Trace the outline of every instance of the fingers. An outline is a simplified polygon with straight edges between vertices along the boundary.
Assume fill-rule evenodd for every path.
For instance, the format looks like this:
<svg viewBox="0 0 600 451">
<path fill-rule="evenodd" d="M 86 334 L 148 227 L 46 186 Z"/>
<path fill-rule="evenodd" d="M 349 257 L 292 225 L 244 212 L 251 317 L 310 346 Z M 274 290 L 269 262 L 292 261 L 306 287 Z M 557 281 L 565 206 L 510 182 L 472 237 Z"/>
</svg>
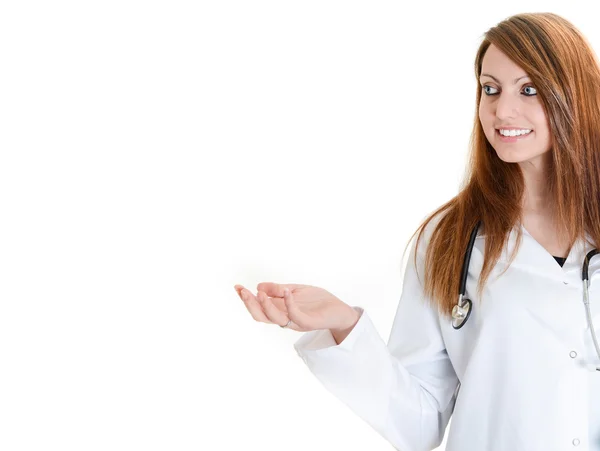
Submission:
<svg viewBox="0 0 600 451">
<path fill-rule="evenodd" d="M 283 298 L 283 293 L 284 285 L 270 282 L 264 282 L 257 285 L 257 292 L 263 291 L 267 296 Z"/>
<path fill-rule="evenodd" d="M 258 290 L 256 298 L 251 292 L 240 285 L 234 285 L 236 291 L 245 304 L 252 316 L 256 321 L 283 326 L 287 324 L 294 317 L 293 321 L 286 327 L 298 331 L 306 331 L 305 325 L 308 324 L 310 318 L 298 308 L 294 301 L 292 289 L 288 288 L 290 285 L 282 285 L 271 283 L 263 283 L 258 286 L 265 287 L 271 291 L 280 289 L 281 297 L 270 297 L 264 290 Z M 304 286 L 295 284 L 291 286 L 298 288 Z M 283 292 L 287 287 L 287 293 Z"/>
<path fill-rule="evenodd" d="M 286 289 L 284 292 L 284 300 L 287 311 L 290 318 L 293 318 L 294 323 L 297 325 L 296 330 L 311 330 L 307 328 L 309 325 L 307 320 L 309 319 L 306 314 L 301 311 L 296 304 L 294 300 L 294 296 L 290 289 Z"/>
<path fill-rule="evenodd" d="M 250 291 L 245 289 L 240 285 L 235 285 L 235 289 L 247 308 L 254 320 L 261 322 L 268 323 L 273 323 L 269 319 L 265 314 L 262 308 L 261 304 L 256 298 Z"/>
<path fill-rule="evenodd" d="M 283 299 L 283 291 L 285 287 L 289 288 L 292 292 L 296 289 L 305 286 L 300 284 L 279 284 L 271 282 L 262 282 L 257 285 L 257 291 L 261 291 L 265 292 L 267 296 L 272 297 L 277 297 Z"/>
<path fill-rule="evenodd" d="M 273 323 L 282 326 L 288 323 L 289 319 L 286 313 L 277 308 L 273 303 L 273 301 L 262 291 L 258 291 L 257 297 L 262 306 L 264 312 L 269 320 Z"/>
</svg>

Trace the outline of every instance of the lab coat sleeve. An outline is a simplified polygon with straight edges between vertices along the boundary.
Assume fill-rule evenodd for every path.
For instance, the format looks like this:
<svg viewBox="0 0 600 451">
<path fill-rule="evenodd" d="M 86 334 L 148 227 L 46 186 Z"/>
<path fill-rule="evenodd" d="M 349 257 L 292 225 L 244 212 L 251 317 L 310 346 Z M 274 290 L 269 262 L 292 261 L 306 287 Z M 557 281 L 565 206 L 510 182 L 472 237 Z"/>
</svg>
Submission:
<svg viewBox="0 0 600 451">
<path fill-rule="evenodd" d="M 415 248 L 413 244 L 404 275 L 402 291 L 387 346 L 381 338 L 365 310 L 357 305 L 353 308 L 362 314 L 355 326 L 343 342 L 337 345 L 329 330 L 317 330 L 304 333 L 294 344 L 296 351 L 311 371 L 329 391 L 342 401 L 397 449 L 404 451 L 421 451 L 432 450 L 440 445 L 454 407 L 458 379 L 446 351 L 440 328 L 440 320 L 436 309 L 430 307 L 425 301 L 422 287 L 424 252 L 419 252 L 419 282 L 413 261 Z"/>
</svg>

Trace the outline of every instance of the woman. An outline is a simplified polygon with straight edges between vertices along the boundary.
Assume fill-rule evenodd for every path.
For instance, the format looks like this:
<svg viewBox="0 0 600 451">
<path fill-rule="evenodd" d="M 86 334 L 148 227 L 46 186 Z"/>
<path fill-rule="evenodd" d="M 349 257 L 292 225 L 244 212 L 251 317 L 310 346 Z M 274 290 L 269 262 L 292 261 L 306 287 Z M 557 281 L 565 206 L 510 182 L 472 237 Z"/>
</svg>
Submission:
<svg viewBox="0 0 600 451">
<path fill-rule="evenodd" d="M 293 346 L 318 379 L 395 447 L 404 451 L 430 450 L 440 445 L 452 414 L 447 450 L 548 450 L 582 449 L 600 451 L 600 370 L 600 351 L 596 352 L 583 301 L 582 262 L 600 240 L 600 67 L 589 43 L 571 23 L 552 13 L 528 13 L 512 16 L 487 31 L 476 55 L 477 103 L 469 169 L 459 194 L 428 217 L 417 229 L 403 283 L 402 293 L 387 346 L 381 339 L 364 309 L 347 305 L 326 290 L 314 286 L 261 283 L 256 296 L 239 285 L 235 287 L 254 319 L 306 332 Z M 478 225 L 468 269 L 466 291 L 473 304 L 466 322 L 457 328 L 451 315 L 457 301 L 462 267 L 472 231 Z M 600 336 L 600 257 L 589 262 L 591 320 Z"/>
</svg>

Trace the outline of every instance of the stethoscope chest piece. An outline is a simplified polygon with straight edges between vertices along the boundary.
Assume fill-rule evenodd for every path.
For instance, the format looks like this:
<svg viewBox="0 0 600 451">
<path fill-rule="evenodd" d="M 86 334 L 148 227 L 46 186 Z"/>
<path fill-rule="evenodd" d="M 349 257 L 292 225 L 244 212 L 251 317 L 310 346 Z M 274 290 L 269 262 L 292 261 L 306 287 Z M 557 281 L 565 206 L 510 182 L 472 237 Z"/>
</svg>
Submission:
<svg viewBox="0 0 600 451">
<path fill-rule="evenodd" d="M 452 327 L 455 329 L 459 329 L 465 324 L 468 319 L 472 309 L 472 301 L 466 298 L 462 298 L 462 305 L 457 304 L 453 307 L 452 314 Z"/>
</svg>

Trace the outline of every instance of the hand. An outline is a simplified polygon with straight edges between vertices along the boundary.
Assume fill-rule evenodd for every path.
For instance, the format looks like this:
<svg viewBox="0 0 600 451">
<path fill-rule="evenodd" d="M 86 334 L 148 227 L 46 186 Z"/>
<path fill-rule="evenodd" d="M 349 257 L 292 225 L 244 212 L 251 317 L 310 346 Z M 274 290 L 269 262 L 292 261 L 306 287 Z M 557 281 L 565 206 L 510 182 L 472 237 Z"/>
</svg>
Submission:
<svg viewBox="0 0 600 451">
<path fill-rule="evenodd" d="M 315 286 L 295 284 L 279 284 L 268 282 L 264 282 L 257 285 L 257 295 L 255 296 L 241 285 L 235 285 L 235 289 L 252 316 L 256 321 L 283 326 L 290 320 L 292 321 L 288 328 L 302 332 L 321 329 L 344 330 L 353 327 L 360 315 L 353 308 L 326 290 Z M 289 294 L 284 293 L 285 288 L 289 289 Z"/>
</svg>

